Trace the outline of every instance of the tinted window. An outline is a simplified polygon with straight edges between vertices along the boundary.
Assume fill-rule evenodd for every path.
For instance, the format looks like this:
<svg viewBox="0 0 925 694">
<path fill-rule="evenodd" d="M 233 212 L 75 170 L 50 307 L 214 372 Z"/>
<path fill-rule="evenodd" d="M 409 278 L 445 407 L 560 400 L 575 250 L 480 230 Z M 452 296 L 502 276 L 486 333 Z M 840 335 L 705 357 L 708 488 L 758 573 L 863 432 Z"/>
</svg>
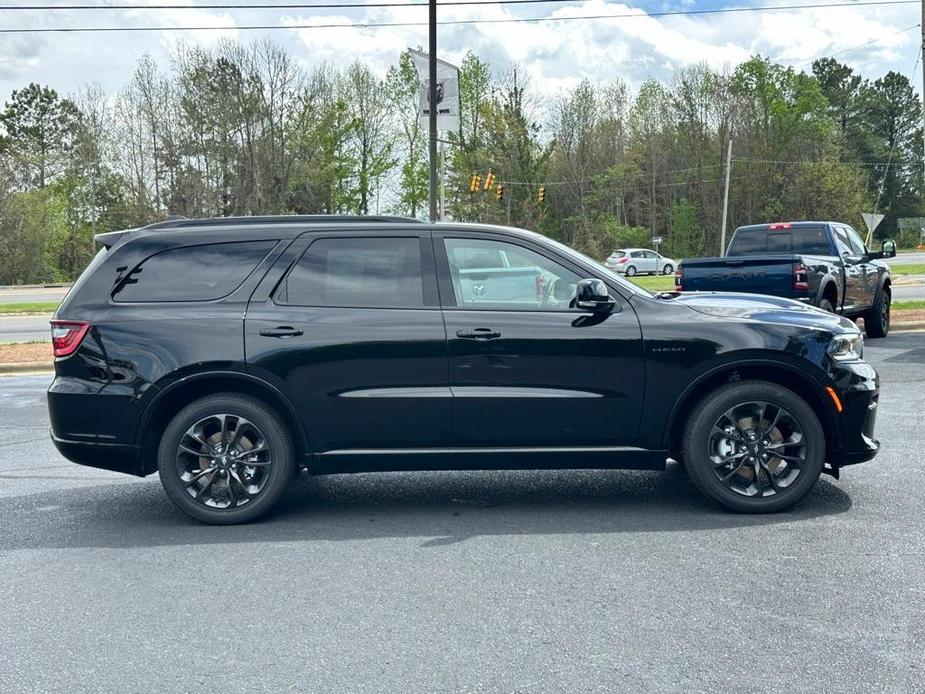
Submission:
<svg viewBox="0 0 925 694">
<path fill-rule="evenodd" d="M 854 230 L 850 227 L 846 227 L 848 237 L 853 253 L 859 256 L 867 254 L 867 250 L 865 245 Z"/>
<path fill-rule="evenodd" d="M 814 255 L 827 255 L 831 253 L 825 226 L 795 227 L 791 229 L 771 229 L 765 228 L 737 230 L 726 255 L 737 256 L 761 253 L 798 253 Z"/>
<path fill-rule="evenodd" d="M 576 274 L 532 250 L 510 243 L 478 239 L 446 239 L 445 243 L 457 306 L 464 308 L 499 308 L 515 310 L 560 310 L 569 308 L 579 278 Z M 485 258 L 486 264 L 476 268 L 465 266 L 465 260 L 476 255 Z M 493 264 L 486 263 L 489 258 L 494 259 Z"/>
<path fill-rule="evenodd" d="M 188 246 L 166 250 L 149 257 L 116 282 L 112 295 L 115 300 L 121 302 L 199 301 L 212 300 L 222 298 L 237 289 L 275 245 L 276 241 L 250 241 Z"/>
<path fill-rule="evenodd" d="M 278 302 L 306 306 L 345 307 L 404 307 L 415 308 L 424 306 L 420 239 L 415 238 L 362 238 L 320 239 L 312 243 L 282 284 L 275 297 Z"/>
<path fill-rule="evenodd" d="M 627 255 L 624 251 L 614 251 L 611 255 L 611 257 L 617 258 L 621 258 Z"/>
<path fill-rule="evenodd" d="M 847 232 L 845 228 L 841 226 L 834 226 L 834 235 L 840 252 L 845 253 L 851 253 L 852 249 L 851 244 L 848 238 Z"/>
</svg>

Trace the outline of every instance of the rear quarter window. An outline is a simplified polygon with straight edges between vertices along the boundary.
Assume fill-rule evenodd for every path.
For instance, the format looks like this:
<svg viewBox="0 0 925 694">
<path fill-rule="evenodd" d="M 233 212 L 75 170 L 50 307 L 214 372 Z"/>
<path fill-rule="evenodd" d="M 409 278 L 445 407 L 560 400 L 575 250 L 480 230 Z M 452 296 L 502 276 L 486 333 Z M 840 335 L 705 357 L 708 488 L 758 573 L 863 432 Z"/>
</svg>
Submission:
<svg viewBox="0 0 925 694">
<path fill-rule="evenodd" d="M 117 279 L 112 294 L 113 300 L 121 303 L 144 302 L 180 302 L 216 300 L 226 296 L 238 288 L 275 245 L 276 241 L 262 241 L 233 242 L 187 246 L 169 249 L 150 256 Z"/>
</svg>

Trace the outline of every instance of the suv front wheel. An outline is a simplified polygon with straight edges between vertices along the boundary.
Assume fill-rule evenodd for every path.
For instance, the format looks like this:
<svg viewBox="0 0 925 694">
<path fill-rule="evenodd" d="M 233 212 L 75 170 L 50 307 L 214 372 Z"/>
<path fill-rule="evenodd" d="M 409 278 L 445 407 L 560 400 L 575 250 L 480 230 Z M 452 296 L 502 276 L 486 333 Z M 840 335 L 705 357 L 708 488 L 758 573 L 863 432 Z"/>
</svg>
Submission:
<svg viewBox="0 0 925 694">
<path fill-rule="evenodd" d="M 170 422 L 163 433 L 158 452 L 158 468 L 161 482 L 168 496 L 183 511 L 197 520 L 211 524 L 232 524 L 248 522 L 267 511 L 277 501 L 293 475 L 295 458 L 291 436 L 285 424 L 262 402 L 252 397 L 230 393 L 207 396 L 186 406 Z"/>
<path fill-rule="evenodd" d="M 682 452 L 686 468 L 695 484 L 704 494 L 729 508 L 740 512 L 761 513 L 780 511 L 802 499 L 816 482 L 823 468 L 825 455 L 824 434 L 818 419 L 810 406 L 793 391 L 773 383 L 755 380 L 730 383 L 716 390 L 697 405 L 689 420 L 684 434 Z"/>
</svg>

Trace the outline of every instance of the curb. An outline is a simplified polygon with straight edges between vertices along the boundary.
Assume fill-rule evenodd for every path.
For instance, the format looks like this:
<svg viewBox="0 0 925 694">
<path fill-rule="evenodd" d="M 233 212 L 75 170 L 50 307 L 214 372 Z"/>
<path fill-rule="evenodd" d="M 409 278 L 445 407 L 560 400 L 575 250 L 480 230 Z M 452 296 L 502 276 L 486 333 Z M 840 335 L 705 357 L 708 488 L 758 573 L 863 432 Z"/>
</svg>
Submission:
<svg viewBox="0 0 925 694">
<path fill-rule="evenodd" d="M 890 332 L 899 331 L 904 331 L 925 330 L 925 321 L 911 321 L 907 322 L 891 322 L 890 327 Z"/>
<path fill-rule="evenodd" d="M 38 361 L 36 362 L 0 363 L 0 375 L 6 375 L 30 373 L 51 373 L 55 370 L 52 362 Z"/>
</svg>

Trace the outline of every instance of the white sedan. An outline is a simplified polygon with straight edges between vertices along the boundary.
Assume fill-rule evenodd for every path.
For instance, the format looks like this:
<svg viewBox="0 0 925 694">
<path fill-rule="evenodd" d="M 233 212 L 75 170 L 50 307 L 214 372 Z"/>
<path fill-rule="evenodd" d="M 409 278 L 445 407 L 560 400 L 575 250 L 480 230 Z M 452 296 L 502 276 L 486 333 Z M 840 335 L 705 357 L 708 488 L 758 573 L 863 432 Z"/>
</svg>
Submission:
<svg viewBox="0 0 925 694">
<path fill-rule="evenodd" d="M 661 255 L 649 249 L 617 249 L 606 259 L 605 264 L 611 270 L 631 276 L 638 274 L 672 274 L 677 266 L 677 261 Z"/>
</svg>

